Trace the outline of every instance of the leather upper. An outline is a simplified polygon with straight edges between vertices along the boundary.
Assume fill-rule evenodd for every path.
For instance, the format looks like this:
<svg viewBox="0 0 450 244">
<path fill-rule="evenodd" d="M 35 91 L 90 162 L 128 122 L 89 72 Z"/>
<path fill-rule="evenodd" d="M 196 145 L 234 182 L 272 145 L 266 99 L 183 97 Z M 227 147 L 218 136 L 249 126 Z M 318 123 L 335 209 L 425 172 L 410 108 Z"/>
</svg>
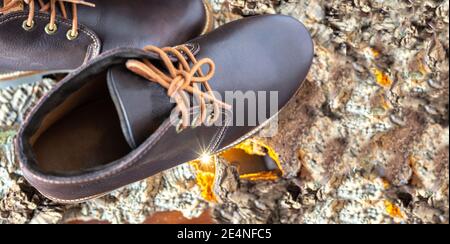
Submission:
<svg viewBox="0 0 450 244">
<path fill-rule="evenodd" d="M 27 31 L 22 28 L 22 22 L 28 18 L 28 12 L 26 8 L 22 11 L 0 15 L 0 73 L 21 70 L 25 71 L 32 70 L 40 71 L 67 70 L 73 70 L 102 52 L 119 47 L 130 47 L 141 48 L 146 45 L 169 46 L 180 44 L 201 34 L 206 25 L 206 10 L 202 0 L 135 0 L 131 1 L 115 0 L 90 0 L 97 6 L 93 8 L 84 6 L 78 6 L 78 15 L 80 23 L 79 37 L 71 42 L 66 36 L 67 31 L 72 27 L 72 23 L 70 13 L 67 20 L 58 15 L 57 19 L 58 31 L 53 35 L 47 35 L 44 29 L 49 20 L 49 13 L 37 12 L 35 19 L 36 25 L 31 31 Z M 3 6 L 3 0 L 0 0 L 0 6 Z M 71 12 L 68 4 L 67 9 Z"/>
<path fill-rule="evenodd" d="M 223 113 L 222 125 L 188 128 L 179 133 L 166 116 L 173 110 L 173 104 L 168 105 L 164 89 L 155 85 L 123 68 L 126 61 L 130 59 L 147 59 L 157 64 L 160 60 L 156 55 L 133 49 L 118 49 L 101 56 L 93 62 L 71 74 L 56 86 L 34 109 L 21 129 L 17 141 L 22 169 L 27 180 L 41 192 L 46 195 L 64 202 L 78 201 L 107 192 L 145 178 L 182 163 L 196 159 L 204 152 L 213 153 L 221 150 L 252 132 L 257 126 L 234 126 L 233 118 L 237 110 L 242 109 L 243 104 L 234 103 L 232 111 Z M 239 91 L 244 93 L 248 91 L 278 92 L 277 102 L 279 110 L 286 105 L 300 87 L 308 72 L 312 62 L 314 51 L 312 40 L 306 28 L 296 20 L 290 17 L 275 15 L 246 18 L 226 25 L 204 36 L 188 41 L 192 46 L 197 47 L 196 55 L 198 59 L 205 57 L 211 58 L 216 63 L 216 73 L 210 82 L 213 89 L 223 94 L 227 91 Z M 47 114 L 63 102 L 71 94 L 90 82 L 89 77 L 100 73 L 108 73 L 107 80 L 109 89 L 117 108 L 124 135 L 132 148 L 129 154 L 122 158 L 99 168 L 73 174 L 64 175 L 47 173 L 40 170 L 36 161 L 30 139 L 38 130 Z M 152 123 L 156 120 L 160 121 L 158 128 L 145 128 Z M 268 110 L 268 115 L 273 116 L 279 111 Z M 257 125 L 263 124 L 264 120 L 260 120 Z"/>
</svg>

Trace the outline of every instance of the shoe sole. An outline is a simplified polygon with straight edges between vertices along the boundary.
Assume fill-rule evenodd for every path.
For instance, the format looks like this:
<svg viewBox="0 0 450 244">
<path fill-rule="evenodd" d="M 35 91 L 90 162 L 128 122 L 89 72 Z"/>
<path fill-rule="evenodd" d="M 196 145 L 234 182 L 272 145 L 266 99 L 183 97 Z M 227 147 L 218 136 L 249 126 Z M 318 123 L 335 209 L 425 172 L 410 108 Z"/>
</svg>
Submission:
<svg viewBox="0 0 450 244">
<path fill-rule="evenodd" d="M 49 75 L 58 74 L 70 73 L 72 71 L 47 71 L 43 72 L 39 71 L 19 71 L 15 72 L 5 73 L 0 73 L 0 89 L 8 87 L 15 87 L 22 84 L 30 84 L 36 82 Z M 201 35 L 207 34 L 214 29 L 214 13 L 213 9 L 211 5 L 207 0 L 202 0 L 206 11 L 206 19 L 204 28 Z"/>
<path fill-rule="evenodd" d="M 40 72 L 34 71 L 16 71 L 18 72 L 4 73 L 0 74 L 0 88 L 3 88 L 14 85 L 18 85 L 26 83 L 28 83 L 31 79 L 30 77 L 40 74 Z"/>
<path fill-rule="evenodd" d="M 210 32 L 214 29 L 214 21 L 215 23 L 214 15 L 214 11 L 211 5 L 208 0 L 203 0 L 203 2 L 206 12 L 206 22 L 203 30 L 201 34 L 202 35 L 206 34 Z"/>
</svg>

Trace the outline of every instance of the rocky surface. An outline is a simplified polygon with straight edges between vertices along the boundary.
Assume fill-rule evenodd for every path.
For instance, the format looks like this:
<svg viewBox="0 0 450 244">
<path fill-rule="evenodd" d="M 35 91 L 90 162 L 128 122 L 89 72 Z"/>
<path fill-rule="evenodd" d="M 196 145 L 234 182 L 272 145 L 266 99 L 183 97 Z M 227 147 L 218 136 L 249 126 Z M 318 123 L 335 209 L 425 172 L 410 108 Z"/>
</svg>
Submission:
<svg viewBox="0 0 450 244">
<path fill-rule="evenodd" d="M 214 184 L 211 188 L 216 200 L 205 201 L 204 190 L 197 178 L 200 172 L 191 164 L 185 164 L 115 192 L 103 198 L 76 205 L 59 205 L 45 199 L 25 182 L 15 160 L 12 140 L 23 117 L 36 100 L 54 84 L 49 80 L 39 81 L 33 85 L 0 90 L 0 223 L 58 223 L 76 220 L 103 220 L 114 223 L 140 223 L 155 212 L 178 211 L 188 218 L 200 217 L 203 212 L 210 209 L 214 220 L 220 223 L 449 223 L 449 125 L 448 116 L 449 82 L 448 1 L 428 0 L 412 1 L 402 0 L 382 1 L 354 0 L 350 1 L 326 0 L 210 0 L 215 10 L 218 25 L 250 15 L 280 13 L 292 16 L 302 21 L 312 33 L 316 47 L 316 55 L 312 69 L 302 89 L 280 116 L 280 133 L 272 138 L 253 138 L 263 142 L 277 152 L 284 175 L 276 180 L 257 180 L 241 179 L 236 168 L 220 157 L 216 163 Z"/>
</svg>

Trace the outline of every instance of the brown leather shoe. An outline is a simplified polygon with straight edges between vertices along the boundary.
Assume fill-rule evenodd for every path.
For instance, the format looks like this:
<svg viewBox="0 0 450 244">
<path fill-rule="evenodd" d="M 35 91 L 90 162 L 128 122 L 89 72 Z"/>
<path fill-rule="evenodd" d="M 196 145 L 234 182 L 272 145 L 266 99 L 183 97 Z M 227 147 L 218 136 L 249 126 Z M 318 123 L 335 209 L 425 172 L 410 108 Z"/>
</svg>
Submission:
<svg viewBox="0 0 450 244">
<path fill-rule="evenodd" d="M 209 5 L 201 0 L 135 0 L 131 1 L 115 0 L 0 0 L 0 86 L 2 81 L 38 74 L 55 73 L 65 73 L 80 66 L 103 52 L 119 47 L 129 47 L 142 48 L 146 45 L 169 46 L 180 44 L 209 31 L 213 26 L 212 16 Z"/>
<path fill-rule="evenodd" d="M 66 77 L 34 109 L 24 124 L 17 138 L 18 155 L 25 178 L 44 195 L 56 201 L 69 203 L 83 201 L 109 192 L 206 154 L 213 155 L 230 147 L 253 135 L 282 109 L 300 87 L 308 72 L 313 58 L 313 43 L 305 27 L 291 17 L 273 15 L 248 18 L 228 24 L 206 35 L 174 48 L 147 47 L 143 50 L 133 49 L 118 49 L 102 55 L 94 61 Z M 255 114 L 238 112 L 243 110 L 258 111 L 256 123 L 252 121 Z M 236 95 L 236 99 L 226 99 L 229 92 Z M 276 109 L 270 109 L 264 104 L 274 104 Z M 237 124 L 239 120 L 244 121 L 242 125 Z"/>
</svg>

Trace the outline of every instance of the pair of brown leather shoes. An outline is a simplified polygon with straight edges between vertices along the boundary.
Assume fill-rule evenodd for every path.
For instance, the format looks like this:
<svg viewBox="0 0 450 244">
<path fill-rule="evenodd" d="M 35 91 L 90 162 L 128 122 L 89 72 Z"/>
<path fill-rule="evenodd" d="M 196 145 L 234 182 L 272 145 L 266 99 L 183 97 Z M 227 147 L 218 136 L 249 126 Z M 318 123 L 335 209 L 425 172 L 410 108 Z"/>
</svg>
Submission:
<svg viewBox="0 0 450 244">
<path fill-rule="evenodd" d="M 94 9 L 90 4 L 80 1 L 69 6 L 76 10 L 70 17 L 59 16 L 55 9 L 70 1 L 48 1 L 50 5 L 44 5 L 44 10 L 30 15 L 28 9 L 37 9 L 38 0 L 32 8 L 32 0 L 7 4 L 0 19 L 0 72 L 14 72 L 19 66 L 23 71 L 43 72 L 63 71 L 81 67 L 73 71 L 39 102 L 23 125 L 17 139 L 17 149 L 23 172 L 28 181 L 47 197 L 63 203 L 79 202 L 102 195 L 180 164 L 197 159 L 203 155 L 214 155 L 252 136 L 276 116 L 300 87 L 307 74 L 313 59 L 313 43 L 305 27 L 293 18 L 277 15 L 252 17 L 230 23 L 204 35 L 196 37 L 210 29 L 211 23 L 206 5 L 201 0 L 142 0 L 126 1 L 96 0 Z M 142 49 L 144 43 L 152 44 Z M 75 21 L 67 21 L 71 16 Z"/>
</svg>

